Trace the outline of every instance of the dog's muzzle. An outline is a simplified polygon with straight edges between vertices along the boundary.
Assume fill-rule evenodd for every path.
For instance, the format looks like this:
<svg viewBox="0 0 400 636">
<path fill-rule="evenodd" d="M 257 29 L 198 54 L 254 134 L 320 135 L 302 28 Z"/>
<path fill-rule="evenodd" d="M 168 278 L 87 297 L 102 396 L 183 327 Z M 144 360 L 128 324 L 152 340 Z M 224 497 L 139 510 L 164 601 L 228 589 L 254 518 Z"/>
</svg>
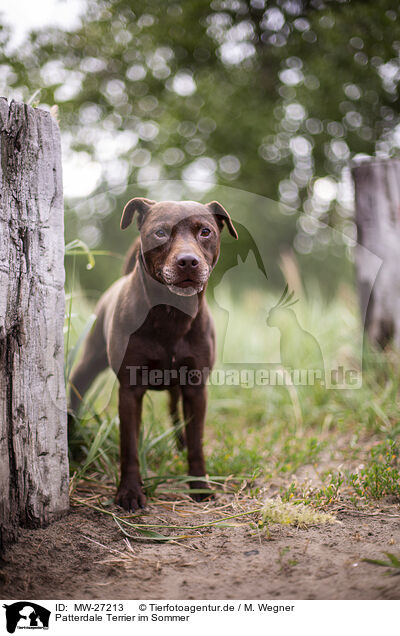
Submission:
<svg viewBox="0 0 400 636">
<path fill-rule="evenodd" d="M 196 277 L 192 276 L 191 279 L 186 279 L 182 278 L 182 274 L 179 279 L 178 273 L 175 269 L 168 266 L 163 267 L 162 272 L 162 277 L 169 290 L 173 293 L 180 296 L 186 296 L 186 297 L 195 295 L 203 291 L 205 285 L 211 273 L 212 269 L 209 265 L 205 265 L 196 270 Z"/>
</svg>

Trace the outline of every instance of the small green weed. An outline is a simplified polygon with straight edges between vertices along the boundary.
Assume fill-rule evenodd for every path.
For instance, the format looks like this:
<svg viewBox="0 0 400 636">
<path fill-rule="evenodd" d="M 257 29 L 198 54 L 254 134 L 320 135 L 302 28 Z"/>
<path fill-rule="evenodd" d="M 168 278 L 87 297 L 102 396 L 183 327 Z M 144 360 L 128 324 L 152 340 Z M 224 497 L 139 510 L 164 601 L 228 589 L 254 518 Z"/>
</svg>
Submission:
<svg viewBox="0 0 400 636">
<path fill-rule="evenodd" d="M 314 488 L 307 484 L 300 486 L 295 482 L 291 483 L 288 488 L 281 490 L 282 502 L 290 502 L 294 504 L 303 503 L 307 505 L 311 505 L 315 508 L 323 508 L 338 501 L 340 497 L 341 488 L 345 481 L 345 476 L 339 472 L 337 473 L 329 473 L 327 477 L 330 482 L 320 488 Z"/>
<path fill-rule="evenodd" d="M 279 569 L 280 573 L 285 571 L 289 572 L 291 568 L 295 567 L 298 563 L 298 559 L 289 556 L 290 551 L 290 547 L 287 546 L 280 549 L 278 559 Z M 288 555 L 286 559 L 285 555 Z"/>
<path fill-rule="evenodd" d="M 362 560 L 371 564 L 386 567 L 390 570 L 385 573 L 391 575 L 400 575 L 400 558 L 392 553 L 386 552 L 384 553 L 388 560 L 378 560 L 366 558 Z"/>
<path fill-rule="evenodd" d="M 351 473 L 348 478 L 349 483 L 359 497 L 377 499 L 391 495 L 396 497 L 400 497 L 400 475 L 398 467 L 399 461 L 399 448 L 395 441 L 389 440 L 379 444 L 370 450 L 370 458 L 366 466 L 357 473 Z"/>
</svg>

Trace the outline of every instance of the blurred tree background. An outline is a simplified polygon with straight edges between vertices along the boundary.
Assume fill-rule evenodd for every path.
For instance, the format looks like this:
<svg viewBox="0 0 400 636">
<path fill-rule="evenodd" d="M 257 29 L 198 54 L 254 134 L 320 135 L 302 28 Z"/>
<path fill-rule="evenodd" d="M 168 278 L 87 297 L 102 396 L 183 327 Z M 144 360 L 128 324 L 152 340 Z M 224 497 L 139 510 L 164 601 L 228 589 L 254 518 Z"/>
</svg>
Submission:
<svg viewBox="0 0 400 636">
<path fill-rule="evenodd" d="M 123 0 L 88 0 L 80 27 L 70 32 L 54 27 L 31 33 L 28 40 L 15 51 L 7 46 L 10 34 L 6 26 L 0 31 L 2 95 L 27 101 L 38 89 L 40 106 L 58 104 L 68 182 L 77 181 L 75 195 L 67 199 L 66 222 L 67 241 L 79 237 L 91 247 L 123 254 L 133 237 L 119 232 L 119 217 L 126 198 L 143 194 L 152 197 L 151 181 L 178 180 L 182 197 L 208 201 L 212 198 L 212 183 L 229 186 L 267 197 L 286 205 L 286 213 L 272 218 L 265 236 L 272 261 L 276 262 L 282 249 L 293 248 L 299 260 L 308 263 L 309 271 L 324 264 L 330 284 L 338 282 L 330 269 L 333 260 L 340 265 L 343 277 L 351 279 L 351 248 L 355 238 L 349 161 L 366 155 L 384 158 L 397 154 L 400 144 L 399 106 L 400 52 L 399 6 L 396 1 L 276 0 L 185 0 L 178 2 Z M 120 261 L 104 256 L 92 272 L 81 271 L 81 282 L 87 287 L 102 289 L 119 275 Z M 314 218 L 338 229 L 342 238 L 333 245 L 329 234 L 313 223 Z M 241 250 L 251 248 L 251 237 L 242 233 Z M 90 197 L 91 205 L 77 205 Z M 278 274 L 272 271 L 272 285 Z"/>
</svg>

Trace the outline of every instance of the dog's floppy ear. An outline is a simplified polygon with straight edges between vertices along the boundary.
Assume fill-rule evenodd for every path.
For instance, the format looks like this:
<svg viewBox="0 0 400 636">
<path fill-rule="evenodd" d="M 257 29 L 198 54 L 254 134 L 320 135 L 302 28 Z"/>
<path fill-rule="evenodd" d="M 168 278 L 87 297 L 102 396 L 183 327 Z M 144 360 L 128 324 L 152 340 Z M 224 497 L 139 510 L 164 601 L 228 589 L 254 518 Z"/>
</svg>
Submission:
<svg viewBox="0 0 400 636">
<path fill-rule="evenodd" d="M 225 222 L 230 234 L 236 239 L 238 239 L 238 235 L 236 230 L 228 213 L 222 205 L 216 201 L 213 201 L 205 205 L 211 210 L 215 217 L 221 231 Z"/>
<path fill-rule="evenodd" d="M 138 214 L 138 226 L 140 227 L 144 216 L 151 206 L 155 204 L 155 201 L 144 198 L 137 197 L 130 200 L 125 206 L 122 214 L 120 226 L 122 230 L 126 229 L 131 223 L 135 212 L 139 213 Z"/>
</svg>

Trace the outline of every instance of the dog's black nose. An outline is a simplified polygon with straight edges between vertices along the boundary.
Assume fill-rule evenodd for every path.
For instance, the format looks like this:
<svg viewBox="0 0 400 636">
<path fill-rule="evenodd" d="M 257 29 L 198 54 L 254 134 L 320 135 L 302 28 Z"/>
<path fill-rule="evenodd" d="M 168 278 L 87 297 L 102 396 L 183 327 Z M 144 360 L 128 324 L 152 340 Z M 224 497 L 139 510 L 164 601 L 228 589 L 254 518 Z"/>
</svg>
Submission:
<svg viewBox="0 0 400 636">
<path fill-rule="evenodd" d="M 194 255 L 189 253 L 183 253 L 178 255 L 177 260 L 178 266 L 181 268 L 195 268 L 198 266 L 199 262 L 198 258 Z"/>
</svg>

